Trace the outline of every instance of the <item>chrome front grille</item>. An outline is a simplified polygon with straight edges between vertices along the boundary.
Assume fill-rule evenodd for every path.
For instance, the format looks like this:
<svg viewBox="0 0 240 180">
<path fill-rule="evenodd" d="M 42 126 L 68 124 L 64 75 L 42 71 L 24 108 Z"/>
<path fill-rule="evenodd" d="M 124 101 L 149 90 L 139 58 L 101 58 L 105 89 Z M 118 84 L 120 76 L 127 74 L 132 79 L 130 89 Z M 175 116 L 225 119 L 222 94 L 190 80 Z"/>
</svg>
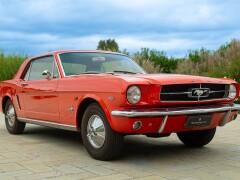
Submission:
<svg viewBox="0 0 240 180">
<path fill-rule="evenodd" d="M 177 102 L 181 101 L 182 102 L 197 101 L 201 101 L 214 100 L 223 99 L 228 97 L 229 89 L 230 85 L 222 84 L 212 84 L 205 83 L 201 84 L 181 84 L 167 85 L 163 85 L 160 94 L 160 100 L 163 101 L 168 101 L 172 102 L 176 101 Z"/>
</svg>

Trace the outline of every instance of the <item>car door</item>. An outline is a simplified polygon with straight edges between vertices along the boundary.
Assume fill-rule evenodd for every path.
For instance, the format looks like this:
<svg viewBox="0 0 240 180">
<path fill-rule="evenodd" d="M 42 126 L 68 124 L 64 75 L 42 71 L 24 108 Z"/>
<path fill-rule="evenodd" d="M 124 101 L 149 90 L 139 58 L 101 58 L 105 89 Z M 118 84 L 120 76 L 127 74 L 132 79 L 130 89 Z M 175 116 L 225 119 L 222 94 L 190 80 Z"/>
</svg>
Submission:
<svg viewBox="0 0 240 180">
<path fill-rule="evenodd" d="M 59 80 L 59 72 L 56 65 L 56 62 L 53 56 L 45 56 L 47 57 L 42 57 L 32 60 L 29 68 L 22 83 L 22 91 L 24 106 L 24 111 L 25 117 L 31 119 L 48 121 L 53 122 L 58 122 L 59 120 L 58 99 L 57 88 Z M 48 75 L 42 76 L 43 72 L 48 72 Z"/>
</svg>

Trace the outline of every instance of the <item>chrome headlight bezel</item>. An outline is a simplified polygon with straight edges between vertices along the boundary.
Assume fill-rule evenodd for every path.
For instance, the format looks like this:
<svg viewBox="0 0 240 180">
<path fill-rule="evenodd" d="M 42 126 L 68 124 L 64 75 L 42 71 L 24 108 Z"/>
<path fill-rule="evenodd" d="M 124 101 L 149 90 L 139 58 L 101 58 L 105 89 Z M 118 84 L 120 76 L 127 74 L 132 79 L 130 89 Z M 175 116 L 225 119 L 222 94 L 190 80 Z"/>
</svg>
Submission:
<svg viewBox="0 0 240 180">
<path fill-rule="evenodd" d="M 236 97 L 237 93 L 237 89 L 235 85 L 231 84 L 229 88 L 229 92 L 228 97 L 229 99 L 234 100 Z"/>
<path fill-rule="evenodd" d="M 141 90 L 137 85 L 133 85 L 129 87 L 128 87 L 126 95 L 127 99 L 127 101 L 131 104 L 137 104 L 141 99 Z"/>
</svg>

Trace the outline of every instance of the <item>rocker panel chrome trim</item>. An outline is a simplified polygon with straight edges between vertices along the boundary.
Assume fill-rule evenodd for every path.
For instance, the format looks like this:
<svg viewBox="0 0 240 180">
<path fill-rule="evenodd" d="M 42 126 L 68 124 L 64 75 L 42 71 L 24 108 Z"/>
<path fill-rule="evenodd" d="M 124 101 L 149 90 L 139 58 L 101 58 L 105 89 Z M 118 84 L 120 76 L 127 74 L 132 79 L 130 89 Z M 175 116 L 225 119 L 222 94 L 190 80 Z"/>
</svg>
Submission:
<svg viewBox="0 0 240 180">
<path fill-rule="evenodd" d="M 33 119 L 25 118 L 18 117 L 18 120 L 22 122 L 29 123 L 37 125 L 49 127 L 56 128 L 60 129 L 73 131 L 77 131 L 77 127 L 75 126 L 68 125 L 62 124 L 51 122 L 49 122 L 38 120 Z"/>
</svg>

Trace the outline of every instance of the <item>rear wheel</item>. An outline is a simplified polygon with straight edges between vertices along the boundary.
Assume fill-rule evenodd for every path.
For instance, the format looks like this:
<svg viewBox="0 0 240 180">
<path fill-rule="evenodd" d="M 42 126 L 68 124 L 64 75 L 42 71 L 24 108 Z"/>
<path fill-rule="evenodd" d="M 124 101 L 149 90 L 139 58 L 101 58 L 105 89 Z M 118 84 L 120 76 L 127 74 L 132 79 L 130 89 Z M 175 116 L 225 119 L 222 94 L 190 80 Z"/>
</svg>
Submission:
<svg viewBox="0 0 240 180">
<path fill-rule="evenodd" d="M 94 104 L 89 105 L 85 112 L 84 113 L 82 122 L 81 127 L 81 132 L 83 143 L 86 149 L 91 156 L 96 159 L 101 160 L 108 160 L 115 159 L 119 156 L 123 143 L 123 139 L 124 139 L 123 135 L 112 130 L 104 113 L 102 109 L 97 103 L 92 103 Z"/>
<path fill-rule="evenodd" d="M 216 130 L 216 128 L 212 128 L 214 129 L 200 130 L 196 131 L 192 131 L 178 132 L 177 135 L 180 140 L 187 146 L 194 147 L 201 147 L 208 144 L 213 138 L 215 134 Z"/>
<path fill-rule="evenodd" d="M 17 118 L 16 112 L 13 104 L 11 100 L 9 99 L 6 104 L 5 109 L 5 121 L 6 127 L 9 133 L 12 134 L 19 134 L 23 133 L 25 126 L 26 123 L 22 122 L 20 122 Z"/>
</svg>

